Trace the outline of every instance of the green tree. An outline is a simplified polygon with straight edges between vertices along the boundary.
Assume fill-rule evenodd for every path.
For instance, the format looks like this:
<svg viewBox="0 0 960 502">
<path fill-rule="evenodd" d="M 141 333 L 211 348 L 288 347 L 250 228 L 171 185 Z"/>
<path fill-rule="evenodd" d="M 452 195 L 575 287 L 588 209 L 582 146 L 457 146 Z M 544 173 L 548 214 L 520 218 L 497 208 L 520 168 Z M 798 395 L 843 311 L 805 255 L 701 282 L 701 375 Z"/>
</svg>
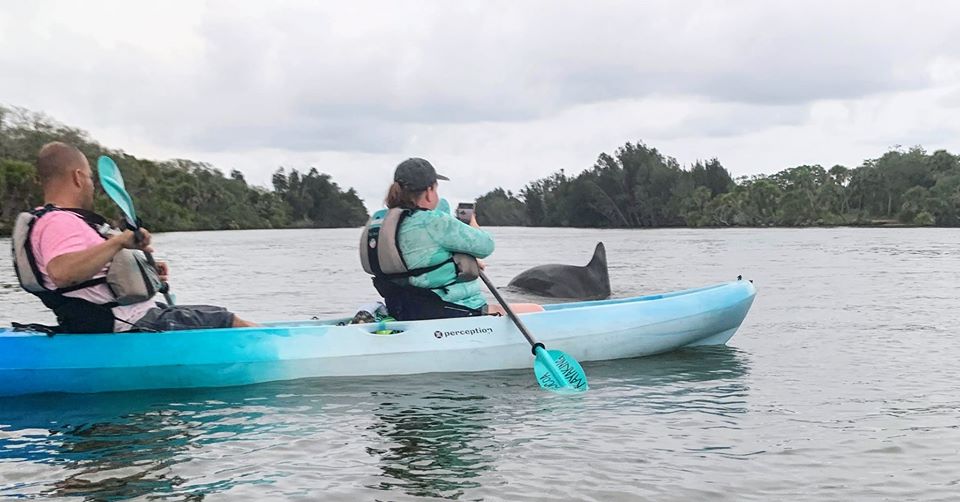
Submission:
<svg viewBox="0 0 960 502">
<path fill-rule="evenodd" d="M 497 188 L 477 199 L 475 203 L 475 209 L 478 223 L 485 226 L 522 226 L 527 224 L 527 216 L 523 202 L 512 193 L 501 188 Z"/>
<path fill-rule="evenodd" d="M 152 231 L 279 228 L 293 225 L 314 227 L 359 226 L 367 220 L 367 212 L 354 189 L 343 190 L 327 175 L 312 168 L 303 178 L 295 169 L 287 178 L 282 167 L 273 176 L 273 190 L 248 185 L 242 173 L 233 169 L 228 176 L 209 164 L 182 159 L 159 162 L 141 159 L 120 151 L 106 149 L 88 138 L 85 132 L 62 125 L 43 115 L 24 110 L 0 107 L 0 232 L 9 232 L 13 219 L 18 212 L 40 203 L 41 193 L 32 164 L 40 147 L 51 141 L 63 141 L 77 146 L 95 166 L 96 157 L 103 154 L 112 156 L 122 168 L 126 189 L 136 201 L 139 215 Z M 108 217 L 119 218 L 119 210 L 104 194 L 98 192 L 94 209 Z"/>
<path fill-rule="evenodd" d="M 19 212 L 37 206 L 42 203 L 40 189 L 35 177 L 35 170 L 30 164 L 14 160 L 0 159 L 0 233 L 10 233 L 12 223 Z"/>
<path fill-rule="evenodd" d="M 713 197 L 730 191 L 736 185 L 729 173 L 720 163 L 716 157 L 705 163 L 698 161 L 691 167 L 690 172 L 696 186 L 703 186 L 709 188 Z"/>
</svg>

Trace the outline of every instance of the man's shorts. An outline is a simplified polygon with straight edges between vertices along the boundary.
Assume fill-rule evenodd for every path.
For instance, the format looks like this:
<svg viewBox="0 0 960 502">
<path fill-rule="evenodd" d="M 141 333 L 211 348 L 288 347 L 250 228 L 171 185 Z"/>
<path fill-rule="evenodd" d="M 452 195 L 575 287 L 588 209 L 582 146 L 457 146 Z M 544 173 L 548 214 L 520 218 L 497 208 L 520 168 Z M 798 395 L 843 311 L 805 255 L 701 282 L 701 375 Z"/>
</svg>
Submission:
<svg viewBox="0 0 960 502">
<path fill-rule="evenodd" d="M 229 328 L 233 326 L 235 315 L 223 307 L 204 305 L 187 305 L 167 306 L 158 302 L 158 307 L 149 310 L 140 320 L 135 323 L 135 328 L 144 331 L 168 331 L 200 329 Z"/>
</svg>

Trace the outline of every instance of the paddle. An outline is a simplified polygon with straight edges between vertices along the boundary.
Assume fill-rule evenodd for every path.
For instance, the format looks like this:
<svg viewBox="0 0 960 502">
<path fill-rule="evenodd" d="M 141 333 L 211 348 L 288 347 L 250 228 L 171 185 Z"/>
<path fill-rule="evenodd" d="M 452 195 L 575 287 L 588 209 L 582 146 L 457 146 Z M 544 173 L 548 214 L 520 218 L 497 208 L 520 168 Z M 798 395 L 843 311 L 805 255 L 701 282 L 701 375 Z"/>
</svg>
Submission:
<svg viewBox="0 0 960 502">
<path fill-rule="evenodd" d="M 127 226 L 134 232 L 137 242 L 142 241 L 142 234 L 132 199 L 126 190 L 122 176 L 116 163 L 109 156 L 100 156 L 97 163 L 98 173 L 101 184 L 109 197 L 118 205 L 125 216 Z M 168 305 L 174 305 L 173 297 L 169 292 L 169 286 L 165 281 L 160 289 Z M 156 269 L 156 264 L 150 252 L 144 251 L 148 264 Z"/>
<path fill-rule="evenodd" d="M 580 365 L 573 357 L 559 350 L 547 350 L 544 345 L 534 338 L 482 270 L 479 276 L 502 307 L 530 344 L 535 357 L 534 370 L 538 382 L 542 388 L 558 392 L 583 392 L 588 390 L 588 381 Z"/>
</svg>

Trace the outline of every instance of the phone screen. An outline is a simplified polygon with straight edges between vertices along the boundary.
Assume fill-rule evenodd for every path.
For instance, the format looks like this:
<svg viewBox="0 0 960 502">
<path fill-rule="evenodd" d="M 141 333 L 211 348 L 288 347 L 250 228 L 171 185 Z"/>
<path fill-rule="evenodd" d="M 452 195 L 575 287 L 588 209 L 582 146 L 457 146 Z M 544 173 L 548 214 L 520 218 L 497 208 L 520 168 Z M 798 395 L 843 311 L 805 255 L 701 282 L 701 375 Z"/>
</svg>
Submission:
<svg viewBox="0 0 960 502">
<path fill-rule="evenodd" d="M 456 217 L 460 220 L 468 224 L 472 218 L 474 211 L 474 203 L 459 203 L 456 212 Z"/>
</svg>

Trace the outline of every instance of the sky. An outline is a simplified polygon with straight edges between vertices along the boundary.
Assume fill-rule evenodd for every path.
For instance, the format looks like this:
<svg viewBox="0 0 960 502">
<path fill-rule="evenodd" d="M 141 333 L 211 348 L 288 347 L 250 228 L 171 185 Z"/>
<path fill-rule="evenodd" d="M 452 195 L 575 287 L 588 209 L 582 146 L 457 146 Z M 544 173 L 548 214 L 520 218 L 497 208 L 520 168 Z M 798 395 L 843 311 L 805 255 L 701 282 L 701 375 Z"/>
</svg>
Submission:
<svg viewBox="0 0 960 502">
<path fill-rule="evenodd" d="M 639 140 L 686 164 L 715 157 L 735 176 L 771 173 L 800 164 L 855 166 L 898 145 L 960 151 L 960 2 L 948 1 L 511 1 L 355 1 L 345 2 L 94 1 L 85 2 L 33 0 L 0 5 L 0 104 L 24 107 L 88 131 L 100 144 L 150 159 L 184 158 L 208 162 L 226 172 L 240 169 L 250 183 L 269 186 L 271 175 L 280 166 L 329 173 L 342 187 L 355 187 L 369 208 L 379 207 L 397 163 L 411 156 L 425 157 L 450 179 L 440 190 L 451 202 L 470 200 L 498 186 L 517 191 L 530 181 L 563 169 L 572 174 L 591 167 L 599 154 Z"/>
</svg>

